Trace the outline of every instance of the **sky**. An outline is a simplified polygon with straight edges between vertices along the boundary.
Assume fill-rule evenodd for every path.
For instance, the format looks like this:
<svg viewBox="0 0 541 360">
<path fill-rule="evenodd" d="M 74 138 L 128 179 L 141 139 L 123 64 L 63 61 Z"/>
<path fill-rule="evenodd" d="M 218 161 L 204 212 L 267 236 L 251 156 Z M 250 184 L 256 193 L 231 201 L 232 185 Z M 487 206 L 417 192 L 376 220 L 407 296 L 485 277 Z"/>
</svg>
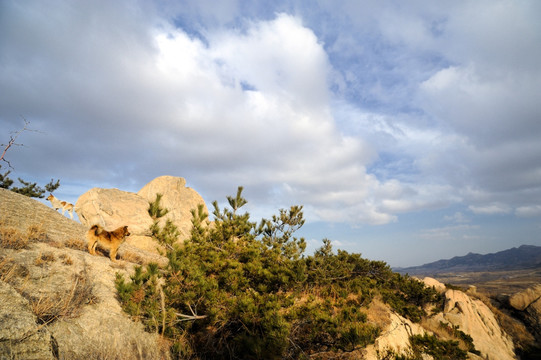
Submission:
<svg viewBox="0 0 541 360">
<path fill-rule="evenodd" d="M 541 245 L 541 4 L 538 0 L 420 1 L 234 1 L 144 1 L 124 0 L 80 1 L 0 0 L 0 143 L 4 144 L 28 122 L 29 131 L 22 132 L 6 155 L 12 167 L 10 176 L 44 184 L 58 178 L 61 185 L 54 195 L 71 203 L 94 186 L 136 192 L 158 175 L 182 176 L 205 200 L 210 209 L 214 199 L 222 203 L 242 185 L 252 220 L 267 218 L 293 205 L 303 205 L 306 224 L 297 235 L 307 238 L 307 254 L 321 246 L 321 240 L 328 237 L 335 247 L 398 267 L 418 265 L 469 253 L 491 253 L 526 244 Z M 1 172 L 9 170 L 3 162 Z"/>
</svg>

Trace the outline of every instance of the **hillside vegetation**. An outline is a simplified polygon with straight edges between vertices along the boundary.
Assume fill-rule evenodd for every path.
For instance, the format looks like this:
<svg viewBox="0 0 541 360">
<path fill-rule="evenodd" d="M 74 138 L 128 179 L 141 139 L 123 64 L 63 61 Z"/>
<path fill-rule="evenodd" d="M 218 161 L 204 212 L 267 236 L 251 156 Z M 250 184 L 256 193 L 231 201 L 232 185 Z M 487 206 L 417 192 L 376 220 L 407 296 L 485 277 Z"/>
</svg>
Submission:
<svg viewBox="0 0 541 360">
<path fill-rule="evenodd" d="M 473 294 L 450 289 L 432 279 L 421 281 L 394 272 L 383 262 L 364 259 L 361 255 L 333 249 L 329 240 L 324 239 L 320 248 L 312 255 L 305 254 L 305 241 L 295 233 L 304 223 L 302 207 L 296 206 L 255 223 L 242 208 L 246 203 L 240 187 L 235 197 L 228 197 L 229 206 L 221 209 L 215 201 L 211 223 L 203 205 L 192 210 L 192 231 L 182 244 L 178 242 L 178 230 L 160 204 L 161 195 L 148 205 L 148 213 L 155 223 L 149 228 L 156 246 L 161 243 L 162 255 L 138 247 L 128 241 L 119 248 L 119 261 L 111 262 L 105 253 L 94 257 L 87 252 L 84 235 L 87 228 L 39 202 L 8 190 L 0 189 L 0 303 L 7 305 L 0 307 L 0 356 L 9 359 L 123 359 L 366 359 L 370 360 L 469 359 L 487 358 L 514 359 L 515 349 L 510 339 L 501 329 L 492 311 Z M 532 339 L 517 343 L 526 346 Z"/>
<path fill-rule="evenodd" d="M 173 341 L 174 353 L 180 357 L 191 357 L 204 359 L 231 358 L 306 358 L 314 354 L 332 352 L 336 354 L 350 352 L 373 343 L 382 330 L 377 324 L 367 321 L 367 309 L 374 298 L 380 298 L 401 315 L 418 322 L 426 314 L 425 310 L 430 303 L 441 310 L 443 297 L 432 288 L 425 287 L 420 281 L 395 273 L 383 262 L 366 260 L 359 255 L 340 250 L 334 253 L 329 240 L 323 240 L 323 246 L 311 256 L 304 255 L 305 241 L 293 235 L 304 223 L 302 207 L 294 206 L 258 224 L 250 220 L 250 215 L 240 211 L 246 203 L 239 188 L 236 197 L 228 197 L 229 208 L 220 209 L 214 202 L 214 221 L 211 225 L 201 207 L 193 212 L 193 229 L 190 237 L 182 246 L 174 242 L 175 229 L 168 223 L 161 229 L 154 229 L 155 236 L 166 245 L 169 262 L 166 268 L 161 269 L 155 264 L 135 268 L 134 274 L 128 279 L 121 275 L 117 276 L 117 286 L 124 309 L 135 318 L 143 322 L 149 331 L 162 334 Z M 466 351 L 459 352 L 459 358 L 465 358 Z M 157 203 L 150 206 L 156 214 Z"/>
</svg>

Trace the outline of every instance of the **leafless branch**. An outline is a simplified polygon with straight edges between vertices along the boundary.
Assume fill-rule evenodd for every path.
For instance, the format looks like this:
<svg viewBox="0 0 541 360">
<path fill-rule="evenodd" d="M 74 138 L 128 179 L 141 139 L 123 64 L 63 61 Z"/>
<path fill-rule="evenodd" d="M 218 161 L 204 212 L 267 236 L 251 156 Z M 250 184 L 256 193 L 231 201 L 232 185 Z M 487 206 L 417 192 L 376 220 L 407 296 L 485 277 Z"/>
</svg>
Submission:
<svg viewBox="0 0 541 360">
<path fill-rule="evenodd" d="M 23 117 L 24 124 L 23 128 L 10 134 L 10 138 L 7 144 L 0 144 L 1 147 L 3 147 L 2 153 L 0 156 L 0 161 L 7 163 L 9 168 L 13 168 L 11 164 L 5 157 L 6 154 L 9 149 L 13 146 L 22 146 L 24 145 L 20 143 L 16 143 L 16 139 L 25 131 L 36 131 L 38 130 L 33 130 L 29 128 L 29 121 L 27 120 Z"/>
<path fill-rule="evenodd" d="M 7 163 L 10 168 L 14 168 L 13 167 L 9 161 L 5 158 L 6 156 L 7 151 L 13 146 L 22 146 L 22 144 L 19 144 L 15 142 L 19 136 L 24 131 L 30 131 L 29 127 L 27 126 L 31 124 L 24 118 L 23 117 L 24 123 L 24 124 L 23 128 L 17 131 L 11 133 L 10 137 L 9 135 L 9 140 L 7 144 L 0 144 L 0 146 L 4 147 L 4 150 L 2 151 L 2 155 L 0 155 L 0 161 Z"/>
<path fill-rule="evenodd" d="M 207 315 L 188 315 L 177 313 L 176 314 L 177 316 L 182 318 L 183 319 L 179 319 L 178 322 L 187 321 L 191 321 L 201 319 L 203 319 L 207 317 Z"/>
<path fill-rule="evenodd" d="M 175 313 L 177 316 L 183 318 L 179 320 L 178 321 L 178 322 L 187 321 L 191 321 L 201 319 L 203 319 L 207 317 L 207 315 L 197 315 L 194 311 L 190 304 L 187 303 L 188 308 L 189 308 L 192 315 L 188 315 L 177 313 Z"/>
</svg>

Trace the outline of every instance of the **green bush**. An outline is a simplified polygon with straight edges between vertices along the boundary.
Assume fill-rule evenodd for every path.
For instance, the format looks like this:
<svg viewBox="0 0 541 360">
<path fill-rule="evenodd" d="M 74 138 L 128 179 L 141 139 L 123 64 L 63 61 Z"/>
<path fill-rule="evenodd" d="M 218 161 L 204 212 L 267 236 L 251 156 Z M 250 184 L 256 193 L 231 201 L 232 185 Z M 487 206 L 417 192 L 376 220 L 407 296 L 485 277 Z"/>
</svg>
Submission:
<svg viewBox="0 0 541 360">
<path fill-rule="evenodd" d="M 385 288 L 381 290 L 384 301 L 388 303 L 391 307 L 401 315 L 415 322 L 419 322 L 423 316 L 427 315 L 425 309 L 426 305 L 431 304 L 437 304 L 442 310 L 444 303 L 444 299 L 442 295 L 433 288 L 425 286 L 423 282 L 405 275 L 394 273 L 387 283 Z"/>
<path fill-rule="evenodd" d="M 304 223 L 302 206 L 294 206 L 258 223 L 252 222 L 248 213 L 240 212 L 245 203 L 240 186 L 236 196 L 227 198 L 230 207 L 222 209 L 214 202 L 214 221 L 211 225 L 202 206 L 192 210 L 192 230 L 190 238 L 180 245 L 170 240 L 176 229 L 171 223 L 161 228 L 156 221 L 153 230 L 154 237 L 166 245 L 167 266 L 160 270 L 156 264 L 136 268 L 134 274 L 127 280 L 118 274 L 116 283 L 122 305 L 125 311 L 143 323 L 149 331 L 157 332 L 173 341 L 172 353 L 178 358 L 191 356 L 198 359 L 302 358 L 313 352 L 329 351 L 340 352 L 352 351 L 374 342 L 381 329 L 367 321 L 367 316 L 361 309 L 369 304 L 376 293 L 386 294 L 389 301 L 422 313 L 421 307 L 435 298 L 431 290 L 424 290 L 420 284 L 394 273 L 385 263 L 363 259 L 360 255 L 339 250 L 334 254 L 329 240 L 323 240 L 323 246 L 312 256 L 304 256 L 306 241 L 293 235 Z M 162 213 L 157 198 L 153 212 L 157 214 Z"/>
<path fill-rule="evenodd" d="M 415 335 L 410 337 L 410 342 L 412 346 L 412 349 L 415 354 L 424 354 L 431 355 L 436 360 L 464 360 L 468 358 L 467 351 L 460 349 L 458 341 L 445 341 L 439 339 L 433 335 L 423 334 L 425 335 Z"/>
<path fill-rule="evenodd" d="M 438 339 L 435 335 L 429 335 L 425 333 L 424 335 L 414 335 L 409 338 L 411 346 L 411 349 L 405 353 L 397 354 L 395 351 L 388 349 L 382 352 L 383 353 L 378 352 L 378 359 L 383 360 L 423 360 L 425 355 L 430 355 L 435 360 L 464 360 L 468 359 L 468 355 L 466 351 L 460 349 L 458 341 L 447 341 Z"/>
<path fill-rule="evenodd" d="M 462 340 L 467 348 L 467 351 L 475 354 L 480 356 L 480 352 L 475 348 L 475 346 L 473 342 L 473 338 L 469 335 L 460 330 L 458 325 L 454 325 L 445 323 L 440 320 L 440 328 L 444 329 L 448 334 L 458 339 Z"/>
</svg>

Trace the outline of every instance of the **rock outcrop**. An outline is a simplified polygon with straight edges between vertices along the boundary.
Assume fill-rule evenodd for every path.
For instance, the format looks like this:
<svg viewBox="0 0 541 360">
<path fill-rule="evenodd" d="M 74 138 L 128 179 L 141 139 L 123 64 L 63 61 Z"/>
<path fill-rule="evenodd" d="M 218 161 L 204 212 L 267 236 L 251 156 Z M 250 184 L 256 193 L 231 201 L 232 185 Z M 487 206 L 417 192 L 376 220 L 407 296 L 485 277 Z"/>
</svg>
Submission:
<svg viewBox="0 0 541 360">
<path fill-rule="evenodd" d="M 191 210 L 196 208 L 201 204 L 204 208 L 204 212 L 208 213 L 208 210 L 202 197 L 192 188 L 186 187 L 186 180 L 180 177 L 166 176 L 162 176 L 153 180 L 144 186 L 137 194 L 149 203 L 155 201 L 157 194 L 163 194 L 160 203 L 162 208 L 170 210 L 161 220 L 162 224 L 169 219 L 174 223 L 181 233 L 180 238 L 184 239 L 189 236 L 192 227 L 191 218 L 192 220 Z"/>
<path fill-rule="evenodd" d="M 509 305 L 519 311 L 525 323 L 531 328 L 536 339 L 539 341 L 541 340 L 541 283 L 515 294 L 509 298 Z"/>
<path fill-rule="evenodd" d="M 514 346 L 512 341 L 508 335 L 504 333 L 499 325 L 493 312 L 480 300 L 471 297 L 462 291 L 449 289 L 445 291 L 445 307 L 443 312 L 438 314 L 431 319 L 437 323 L 441 322 L 455 326 L 460 330 L 472 337 L 475 348 L 481 352 L 482 356 L 492 359 L 509 360 L 516 359 Z"/>
<path fill-rule="evenodd" d="M 130 233 L 137 235 L 148 235 L 150 226 L 152 225 L 153 221 L 148 212 L 149 203 L 143 198 L 134 193 L 123 191 L 116 189 L 109 189 L 93 188 L 80 196 L 75 205 L 75 210 L 82 224 L 88 228 L 93 225 L 98 224 L 109 230 L 113 230 L 121 226 L 128 225 Z"/>
<path fill-rule="evenodd" d="M 509 299 L 509 304 L 515 309 L 520 311 L 524 311 L 526 309 L 531 305 L 537 302 L 541 297 L 541 284 L 539 284 L 519 292 L 513 295 Z"/>
<path fill-rule="evenodd" d="M 445 293 L 446 289 L 445 285 L 433 278 L 427 277 L 426 277 L 422 280 L 427 287 L 432 287 L 437 291 L 442 294 Z"/>
<path fill-rule="evenodd" d="M 75 208 L 81 222 L 87 228 L 95 224 L 99 224 L 108 230 L 112 230 L 122 226 L 127 225 L 132 236 L 127 239 L 127 243 L 147 251 L 155 251 L 159 246 L 150 236 L 150 227 L 154 221 L 148 213 L 149 203 L 154 202 L 158 193 L 162 195 L 160 206 L 169 212 L 159 221 L 163 224 L 166 220 L 170 220 L 176 225 L 180 232 L 179 241 L 188 237 L 192 226 L 191 221 L 192 217 L 191 210 L 196 208 L 201 204 L 204 208 L 204 212 L 209 212 L 202 197 L 193 189 L 185 186 L 186 182 L 184 178 L 169 176 L 161 176 L 146 184 L 137 194 L 116 189 L 106 189 L 94 188 L 81 195 L 76 203 Z"/>
<path fill-rule="evenodd" d="M 419 325 L 414 323 L 409 320 L 402 317 L 395 313 L 389 314 L 390 319 L 390 323 L 382 332 L 380 336 L 376 339 L 375 344 L 368 346 L 364 354 L 364 359 L 375 359 L 373 360 L 384 358 L 384 355 L 388 353 L 399 355 L 407 356 L 410 348 L 411 347 L 409 338 L 413 335 L 423 335 L 427 331 Z"/>
</svg>

